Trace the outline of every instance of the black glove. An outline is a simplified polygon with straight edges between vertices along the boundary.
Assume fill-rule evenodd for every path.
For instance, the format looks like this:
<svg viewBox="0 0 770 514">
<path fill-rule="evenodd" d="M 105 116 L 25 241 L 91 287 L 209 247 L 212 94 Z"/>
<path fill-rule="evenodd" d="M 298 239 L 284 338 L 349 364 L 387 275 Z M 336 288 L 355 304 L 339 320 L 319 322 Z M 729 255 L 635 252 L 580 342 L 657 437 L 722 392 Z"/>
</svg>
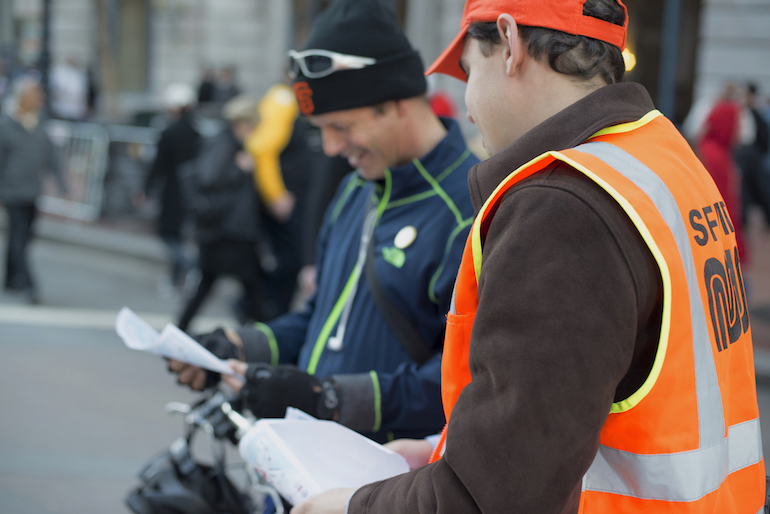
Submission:
<svg viewBox="0 0 770 514">
<path fill-rule="evenodd" d="M 333 379 L 321 379 L 300 370 L 296 366 L 284 365 L 274 367 L 264 364 L 249 364 L 245 375 L 246 381 L 240 393 L 245 405 L 257 418 L 283 418 L 288 406 L 297 408 L 319 419 L 334 419 L 339 409 L 339 397 Z"/>
<path fill-rule="evenodd" d="M 211 333 L 201 334 L 192 337 L 199 343 L 217 357 L 221 359 L 239 359 L 241 353 L 239 348 L 227 338 L 222 328 L 218 328 Z M 216 385 L 221 381 L 221 374 L 210 370 L 206 370 L 206 382 L 204 388 L 205 390 Z"/>
<path fill-rule="evenodd" d="M 192 337 L 199 343 L 217 357 L 221 359 L 239 359 L 240 355 L 240 349 L 228 339 L 222 328 L 218 328 L 211 333 L 201 334 Z"/>
</svg>

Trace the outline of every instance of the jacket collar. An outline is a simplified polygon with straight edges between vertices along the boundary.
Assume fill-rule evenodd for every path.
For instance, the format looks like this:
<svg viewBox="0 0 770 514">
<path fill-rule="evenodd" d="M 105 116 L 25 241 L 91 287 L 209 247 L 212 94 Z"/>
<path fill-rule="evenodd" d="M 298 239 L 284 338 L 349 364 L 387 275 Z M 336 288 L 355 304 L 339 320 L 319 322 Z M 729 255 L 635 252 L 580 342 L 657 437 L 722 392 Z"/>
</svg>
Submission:
<svg viewBox="0 0 770 514">
<path fill-rule="evenodd" d="M 444 171 L 455 163 L 466 152 L 467 147 L 458 123 L 452 119 L 439 118 L 447 130 L 445 137 L 429 152 L 424 156 L 418 159 L 424 170 L 434 178 L 440 176 Z M 421 174 L 413 161 L 404 165 L 390 168 L 392 178 L 391 201 L 430 190 L 431 186 Z M 377 188 L 380 192 L 384 184 L 384 180 L 375 181 Z"/>
<path fill-rule="evenodd" d="M 541 123 L 494 156 L 475 166 L 470 170 L 468 179 L 471 198 L 476 212 L 480 209 L 499 183 L 512 172 L 536 157 L 548 151 L 557 151 L 572 148 L 582 143 L 595 133 L 604 128 L 622 123 L 636 121 L 655 108 L 650 96 L 643 86 L 633 83 L 621 83 L 612 85 L 604 86 Z"/>
</svg>

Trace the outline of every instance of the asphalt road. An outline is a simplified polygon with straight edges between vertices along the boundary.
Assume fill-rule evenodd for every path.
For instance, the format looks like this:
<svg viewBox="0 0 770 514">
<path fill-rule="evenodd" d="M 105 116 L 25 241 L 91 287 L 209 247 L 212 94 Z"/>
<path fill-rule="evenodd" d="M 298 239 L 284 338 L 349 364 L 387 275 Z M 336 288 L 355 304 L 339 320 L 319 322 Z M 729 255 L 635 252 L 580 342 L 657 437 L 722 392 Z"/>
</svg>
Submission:
<svg viewBox="0 0 770 514">
<path fill-rule="evenodd" d="M 137 483 L 136 474 L 143 464 L 183 434 L 181 417 L 165 414 L 164 405 L 171 401 L 191 402 L 197 396 L 176 384 L 161 358 L 127 349 L 114 331 L 115 314 L 126 304 L 158 328 L 173 320 L 181 307 L 181 299 L 158 294 L 157 279 L 166 269 L 160 262 L 123 256 L 40 239 L 31 248 L 33 266 L 41 288 L 42 306 L 29 307 L 18 297 L 0 292 L 0 497 L 0 514 L 96 514 L 129 512 L 122 502 L 127 491 Z M 233 284 L 223 283 L 202 313 L 198 328 L 206 329 L 221 322 L 232 324 L 227 307 L 236 290 Z"/>
<path fill-rule="evenodd" d="M 126 304 L 159 329 L 181 310 L 181 299 L 158 294 L 157 277 L 164 273 L 163 263 L 150 259 L 135 258 L 40 239 L 32 246 L 32 262 L 39 281 L 43 305 L 30 307 L 21 298 L 0 292 L 0 488 L 0 514 L 97 514 L 129 512 L 122 502 L 126 492 L 137 484 L 136 473 L 144 463 L 182 434 L 182 419 L 165 414 L 164 405 L 171 401 L 191 402 L 197 396 L 176 384 L 160 358 L 127 349 L 114 332 L 114 318 L 120 308 Z M 202 313 L 197 328 L 203 331 L 223 322 L 232 325 L 228 306 L 236 291 L 233 283 L 223 283 Z M 764 440 L 770 442 L 770 378 L 760 382 L 759 398 Z M 0 252 L 4 253 L 4 235 L 0 230 Z"/>
</svg>

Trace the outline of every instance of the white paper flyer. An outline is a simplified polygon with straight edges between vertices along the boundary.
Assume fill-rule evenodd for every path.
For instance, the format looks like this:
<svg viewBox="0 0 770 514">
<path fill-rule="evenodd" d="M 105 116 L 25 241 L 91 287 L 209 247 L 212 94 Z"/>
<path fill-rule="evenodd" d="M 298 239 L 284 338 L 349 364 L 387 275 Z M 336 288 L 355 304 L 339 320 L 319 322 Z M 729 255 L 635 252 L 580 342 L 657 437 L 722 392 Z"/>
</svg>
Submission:
<svg viewBox="0 0 770 514">
<path fill-rule="evenodd" d="M 224 360 L 218 358 L 185 333 L 172 324 L 167 324 L 160 334 L 132 311 L 132 310 L 124 306 L 119 313 L 116 320 L 116 331 L 129 348 L 148 352 L 160 355 L 210 370 L 225 374 L 236 375 Z"/>
</svg>

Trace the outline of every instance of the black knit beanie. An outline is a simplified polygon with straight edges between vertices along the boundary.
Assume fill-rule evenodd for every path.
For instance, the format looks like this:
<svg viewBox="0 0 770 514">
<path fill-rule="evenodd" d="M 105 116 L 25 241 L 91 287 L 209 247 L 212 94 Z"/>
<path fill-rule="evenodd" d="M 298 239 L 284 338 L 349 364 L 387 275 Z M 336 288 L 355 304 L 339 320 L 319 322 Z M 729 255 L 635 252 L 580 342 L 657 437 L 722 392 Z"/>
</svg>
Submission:
<svg viewBox="0 0 770 514">
<path fill-rule="evenodd" d="M 314 21 L 312 32 L 304 50 L 317 49 L 357 56 L 375 58 L 377 63 L 358 69 L 337 71 L 323 77 L 313 79 L 304 76 L 300 68 L 293 85 L 302 113 L 308 115 L 376 105 L 385 101 L 409 98 L 424 94 L 427 88 L 422 61 L 400 28 L 391 4 L 394 0 L 338 0 Z"/>
</svg>

